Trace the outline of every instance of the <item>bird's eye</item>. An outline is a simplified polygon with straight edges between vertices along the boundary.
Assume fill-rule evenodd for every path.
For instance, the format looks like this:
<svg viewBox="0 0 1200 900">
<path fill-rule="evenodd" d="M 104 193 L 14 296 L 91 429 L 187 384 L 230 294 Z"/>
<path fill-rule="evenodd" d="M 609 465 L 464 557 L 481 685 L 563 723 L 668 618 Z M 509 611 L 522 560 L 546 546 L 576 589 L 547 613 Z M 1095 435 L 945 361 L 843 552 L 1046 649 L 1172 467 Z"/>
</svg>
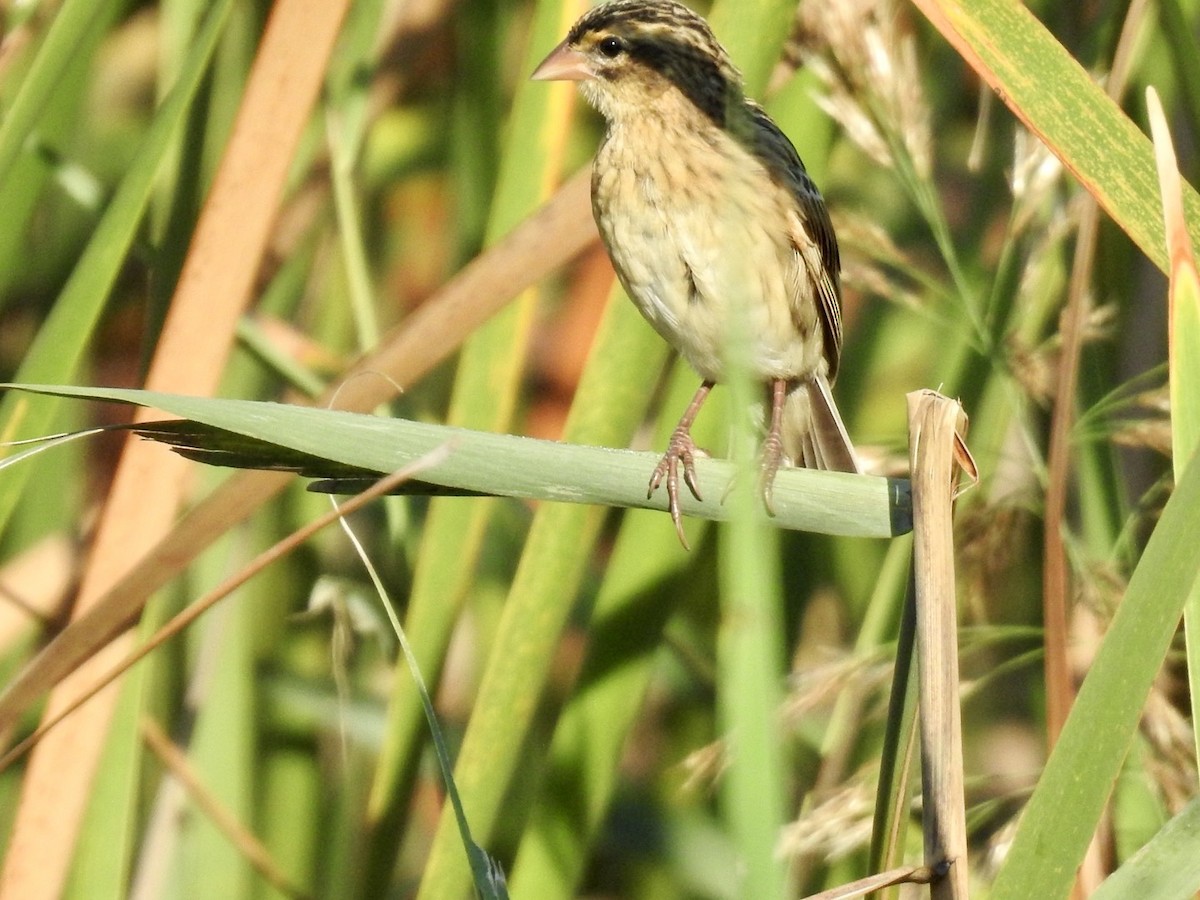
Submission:
<svg viewBox="0 0 1200 900">
<path fill-rule="evenodd" d="M 609 36 L 600 41 L 598 47 L 601 54 L 610 59 L 617 57 L 624 50 L 624 46 L 621 40 L 614 36 Z"/>
</svg>

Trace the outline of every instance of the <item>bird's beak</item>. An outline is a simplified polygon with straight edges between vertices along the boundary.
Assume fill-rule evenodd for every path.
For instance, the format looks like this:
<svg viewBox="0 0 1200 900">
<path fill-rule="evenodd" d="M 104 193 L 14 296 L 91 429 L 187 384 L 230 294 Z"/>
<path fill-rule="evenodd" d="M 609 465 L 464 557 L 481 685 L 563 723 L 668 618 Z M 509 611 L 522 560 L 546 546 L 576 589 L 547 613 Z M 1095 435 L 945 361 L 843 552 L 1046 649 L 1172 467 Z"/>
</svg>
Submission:
<svg viewBox="0 0 1200 900">
<path fill-rule="evenodd" d="M 596 77 L 586 56 L 577 50 L 570 48 L 565 39 L 546 57 L 530 76 L 532 80 L 552 80 L 583 81 Z"/>
</svg>

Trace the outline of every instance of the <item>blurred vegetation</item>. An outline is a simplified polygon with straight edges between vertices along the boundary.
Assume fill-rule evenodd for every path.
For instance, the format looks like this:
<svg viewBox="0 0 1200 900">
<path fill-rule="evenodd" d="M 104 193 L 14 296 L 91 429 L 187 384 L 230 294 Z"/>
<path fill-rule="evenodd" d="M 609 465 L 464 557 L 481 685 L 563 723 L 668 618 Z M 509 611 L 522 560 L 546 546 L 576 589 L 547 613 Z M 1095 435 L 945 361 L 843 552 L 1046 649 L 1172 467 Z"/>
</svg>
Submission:
<svg viewBox="0 0 1200 900">
<path fill-rule="evenodd" d="M 1047 759 L 1047 696 L 1082 681 L 1175 484 L 1168 408 L 1166 247 L 1151 251 L 1143 211 L 1160 209 L 1157 193 L 1132 212 L 1116 183 L 1097 218 L 1089 195 L 915 6 L 895 0 L 713 3 L 710 18 L 825 192 L 841 239 L 847 340 L 837 399 L 871 472 L 901 476 L 908 466 L 904 394 L 928 387 L 962 399 L 981 478 L 956 508 L 964 735 L 973 894 L 987 896 Z M 691 521 L 686 554 L 663 513 L 485 499 L 390 498 L 352 519 L 404 622 L 448 737 L 475 837 L 503 865 L 514 897 L 743 897 L 745 796 L 729 789 L 731 707 L 783 694 L 763 719 L 778 722 L 780 771 L 763 775 L 786 821 L 755 867 L 779 858 L 792 897 L 866 876 L 910 544 L 782 533 L 765 544 L 779 605 L 765 656 L 766 697 L 729 668 L 729 530 Z M 259 576 L 128 675 L 65 879 L 67 897 L 449 897 L 465 891 L 465 854 L 441 808 L 444 791 L 408 672 L 374 590 L 343 534 L 330 528 Z M 527 75 L 580 11 L 579 4 L 509 0 L 352 3 L 296 157 L 234 348 L 219 370 L 219 397 L 300 401 L 333 387 L 350 364 L 411 319 L 465 265 L 531 215 L 593 152 L 600 123 L 566 85 L 529 84 Z M 6 4 L 0 59 L 0 379 L 141 386 L 272 10 L 265 2 L 46 2 Z M 695 383 L 621 296 L 595 242 L 566 265 L 518 296 L 381 411 L 406 418 L 605 445 L 660 448 Z M 0 473 L 0 681 L 8 682 L 65 622 L 122 444 L 110 433 L 36 456 Z M 1146 85 L 1162 95 L 1186 180 L 1197 178 L 1199 6 L 1194 1 L 1030 3 L 1031 12 L 1144 132 Z M 1182 628 L 1151 688 L 1100 827 L 1092 887 L 1193 804 L 1198 779 Z M 245 521 L 237 521 L 145 607 L 141 636 L 328 506 L 295 479 Z M 0 409 L 3 440 L 106 423 L 120 406 L 21 403 L 11 391 Z M 185 752 L 200 786 L 264 845 L 267 870 L 178 786 L 142 719 L 151 719 Z M 1061 535 L 1067 565 L 1066 632 L 1043 638 L 1046 533 Z M 0 838 L 15 828 L 27 757 L 0 771 Z M 903 797 L 898 862 L 921 862 L 920 805 Z M 228 474 L 195 468 L 186 506 L 214 493 Z M 720 450 L 721 400 L 696 425 L 701 442 Z M 1105 149 L 1106 119 L 1081 106 L 1073 119 Z M 1067 421 L 1065 471 L 1050 462 L 1053 422 Z M 2 733 L 10 746 L 35 728 L 39 706 Z M 1066 676 L 1047 686 L 1045 652 L 1065 654 Z M 1074 397 L 1062 361 L 1069 346 L 1080 348 Z M 1087 153 L 1065 136 L 1054 151 L 1072 161 Z M 10 855 L 0 898 L 17 889 Z M 1063 84 L 1036 82 L 1049 102 Z"/>
</svg>

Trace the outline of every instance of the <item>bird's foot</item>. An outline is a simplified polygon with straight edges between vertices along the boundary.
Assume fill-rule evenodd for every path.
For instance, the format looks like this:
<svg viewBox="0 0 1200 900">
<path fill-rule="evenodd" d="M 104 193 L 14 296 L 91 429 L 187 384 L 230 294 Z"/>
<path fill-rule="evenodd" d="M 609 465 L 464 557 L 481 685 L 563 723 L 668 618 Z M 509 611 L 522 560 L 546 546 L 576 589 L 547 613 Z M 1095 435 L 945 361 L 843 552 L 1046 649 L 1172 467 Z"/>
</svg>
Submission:
<svg viewBox="0 0 1200 900">
<path fill-rule="evenodd" d="M 773 501 L 773 488 L 776 475 L 782 463 L 783 455 L 782 442 L 778 433 L 771 431 L 763 442 L 759 482 L 760 492 L 768 515 L 774 518 L 775 512 Z"/>
<path fill-rule="evenodd" d="M 649 481 L 647 495 L 648 499 L 660 485 L 665 476 L 669 511 L 680 540 L 685 549 L 690 549 L 683 529 L 679 501 L 680 463 L 683 469 L 683 481 L 697 500 L 703 500 L 697 484 L 694 463 L 696 455 L 703 453 L 696 446 L 687 428 L 682 423 L 674 431 L 664 455 L 656 467 Z"/>
</svg>

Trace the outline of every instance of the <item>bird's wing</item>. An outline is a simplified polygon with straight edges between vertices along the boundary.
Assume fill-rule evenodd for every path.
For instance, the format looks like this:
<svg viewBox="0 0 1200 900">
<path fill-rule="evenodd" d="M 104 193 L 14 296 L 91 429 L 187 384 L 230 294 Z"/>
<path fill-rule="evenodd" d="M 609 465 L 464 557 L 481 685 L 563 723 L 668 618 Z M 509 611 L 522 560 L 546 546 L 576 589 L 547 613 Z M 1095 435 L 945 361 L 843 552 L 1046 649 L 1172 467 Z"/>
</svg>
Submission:
<svg viewBox="0 0 1200 900">
<path fill-rule="evenodd" d="M 750 149 L 769 171 L 790 193 L 795 203 L 795 216 L 791 224 L 793 246 L 801 256 L 812 282 L 824 338 L 825 355 L 829 366 L 828 376 L 832 382 L 837 372 L 842 342 L 842 329 L 840 287 L 840 258 L 835 234 L 825 202 L 816 186 L 808 175 L 794 146 L 762 108 L 747 100 L 746 105 L 751 117 L 753 141 Z M 800 302 L 800 297 L 794 297 L 793 302 Z"/>
</svg>

